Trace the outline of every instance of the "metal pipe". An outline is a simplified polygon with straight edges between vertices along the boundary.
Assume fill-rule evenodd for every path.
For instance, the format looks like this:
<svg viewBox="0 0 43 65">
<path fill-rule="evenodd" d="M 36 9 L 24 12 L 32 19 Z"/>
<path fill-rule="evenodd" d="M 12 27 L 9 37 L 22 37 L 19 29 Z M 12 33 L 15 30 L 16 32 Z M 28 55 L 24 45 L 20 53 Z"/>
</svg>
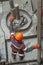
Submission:
<svg viewBox="0 0 43 65">
<path fill-rule="evenodd" d="M 16 18 L 18 21 L 20 18 L 19 8 L 18 4 L 15 4 L 15 8 Z"/>
<path fill-rule="evenodd" d="M 11 12 L 13 16 L 17 19 L 20 19 L 19 11 L 19 7 L 18 4 L 15 4 L 15 7 L 14 4 L 13 0 L 9 0 L 9 3 L 11 8 Z"/>
<path fill-rule="evenodd" d="M 6 63 L 6 65 L 10 65 L 19 64 L 28 63 L 37 62 L 37 60 L 30 60 L 26 61 L 22 61 L 11 63 Z"/>
<path fill-rule="evenodd" d="M 8 50 L 7 41 L 5 39 L 5 43 L 6 53 L 6 62 L 8 62 Z"/>
<path fill-rule="evenodd" d="M 33 35 L 29 36 L 25 36 L 23 39 L 30 39 L 37 38 L 37 35 Z M 11 41 L 9 40 L 11 39 L 6 39 L 7 42 Z"/>
<path fill-rule="evenodd" d="M 40 45 L 40 49 L 38 49 L 37 61 L 37 65 L 41 65 L 41 0 L 38 0 L 38 19 L 37 28 L 37 32 L 38 44 Z"/>
<path fill-rule="evenodd" d="M 32 0 L 31 1 L 32 11 L 34 11 L 33 2 Z"/>
<path fill-rule="evenodd" d="M 14 4 L 13 0 L 9 0 L 10 7 L 13 8 L 14 8 Z"/>
<path fill-rule="evenodd" d="M 9 0 L 9 2 L 11 10 L 11 14 L 16 18 L 15 13 L 15 9 L 13 0 Z"/>
</svg>

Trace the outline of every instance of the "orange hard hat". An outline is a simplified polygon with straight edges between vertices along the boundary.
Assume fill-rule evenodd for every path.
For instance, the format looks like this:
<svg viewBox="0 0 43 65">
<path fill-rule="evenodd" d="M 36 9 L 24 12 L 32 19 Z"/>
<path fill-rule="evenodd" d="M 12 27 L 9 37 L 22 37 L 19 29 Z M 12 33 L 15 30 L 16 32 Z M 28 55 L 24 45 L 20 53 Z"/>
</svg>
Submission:
<svg viewBox="0 0 43 65">
<path fill-rule="evenodd" d="M 22 41 L 23 37 L 23 34 L 20 32 L 15 34 L 15 38 L 19 41 Z"/>
<path fill-rule="evenodd" d="M 14 17 L 12 15 L 9 19 L 11 22 L 14 21 Z"/>
</svg>

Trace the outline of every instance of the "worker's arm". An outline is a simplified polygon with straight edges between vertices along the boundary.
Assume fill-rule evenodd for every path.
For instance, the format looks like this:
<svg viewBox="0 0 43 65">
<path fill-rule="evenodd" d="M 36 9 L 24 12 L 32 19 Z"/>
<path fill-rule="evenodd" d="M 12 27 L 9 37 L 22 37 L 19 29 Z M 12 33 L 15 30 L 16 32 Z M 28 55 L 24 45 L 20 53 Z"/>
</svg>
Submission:
<svg viewBox="0 0 43 65">
<path fill-rule="evenodd" d="M 10 32 L 14 32 L 13 25 L 14 17 L 12 15 L 9 19 L 10 23 Z"/>
<path fill-rule="evenodd" d="M 31 48 L 24 49 L 24 52 L 28 53 L 29 52 L 30 52 L 35 49 L 39 49 L 40 47 L 37 43 L 36 45 L 29 47 Z"/>
<path fill-rule="evenodd" d="M 15 39 L 15 37 L 14 33 L 11 33 L 10 36 L 10 41 Z"/>
</svg>

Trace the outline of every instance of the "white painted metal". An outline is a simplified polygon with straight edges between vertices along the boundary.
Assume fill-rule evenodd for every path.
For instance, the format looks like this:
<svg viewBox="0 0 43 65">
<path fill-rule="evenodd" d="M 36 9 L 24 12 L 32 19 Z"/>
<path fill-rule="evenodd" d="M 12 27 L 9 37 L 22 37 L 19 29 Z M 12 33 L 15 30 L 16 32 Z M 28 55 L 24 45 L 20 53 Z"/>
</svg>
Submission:
<svg viewBox="0 0 43 65">
<path fill-rule="evenodd" d="M 2 49 L 2 51 L 4 50 L 4 53 L 2 52 L 2 54 L 4 55 L 3 57 L 5 58 L 6 56 L 5 55 L 7 54 L 5 53 L 5 39 L 9 39 L 9 36 L 10 36 L 10 32 L 6 24 L 6 20 L 5 20 L 6 19 L 6 16 L 7 14 L 6 13 L 9 13 L 7 11 L 11 11 L 9 10 L 9 5 L 8 4 L 9 4 L 9 2 L 3 2 L 3 4 L 4 6 L 3 6 L 3 11 L 4 12 L 2 17 L 2 20 L 1 20 L 1 27 L 2 29 L 0 30 L 1 32 L 0 32 L 0 35 L 1 35 L 0 41 L 1 43 L 0 43 L 0 46 L 2 46 L 3 45 L 4 46 L 4 49 Z M 37 16 L 36 15 L 32 16 L 33 23 L 31 29 L 28 32 L 24 32 L 24 35 L 33 35 L 33 34 L 36 34 Z M 37 58 L 37 50 L 34 50 L 32 52 L 25 54 L 25 57 L 24 60 L 36 59 Z M 33 45 L 37 43 L 37 39 L 28 39 L 23 42 L 27 45 L 27 43 L 28 43 L 28 47 L 30 47 L 31 45 Z M 11 46 L 11 42 L 8 42 L 8 57 L 9 57 L 9 62 L 13 61 L 12 62 L 16 60 L 13 60 L 12 56 L 11 56 L 11 47 L 10 46 Z M 26 5 L 26 8 L 23 9 L 30 13 L 31 15 L 33 15 L 32 13 L 31 3 L 30 3 L 30 0 L 28 0 L 29 1 L 28 5 Z M 26 0 L 14 0 L 14 2 L 19 4 L 20 8 L 22 8 L 22 10 Z M 18 60 L 19 57 L 18 57 L 18 55 L 17 55 L 17 60 L 16 61 L 20 61 Z M 4 39 L 4 33 L 5 33 L 5 39 Z M 2 47 L 0 47 L 0 50 Z M 29 5 L 29 7 L 27 7 Z M 27 10 L 27 9 L 29 9 Z M 2 30 L 4 30 L 2 31 Z M 4 31 L 4 33 L 3 32 Z M 2 43 L 2 42 L 4 42 Z M 4 43 L 4 45 L 3 44 Z M 8 6 L 7 5 L 8 5 Z M 28 42 L 29 42 L 29 43 Z"/>
</svg>

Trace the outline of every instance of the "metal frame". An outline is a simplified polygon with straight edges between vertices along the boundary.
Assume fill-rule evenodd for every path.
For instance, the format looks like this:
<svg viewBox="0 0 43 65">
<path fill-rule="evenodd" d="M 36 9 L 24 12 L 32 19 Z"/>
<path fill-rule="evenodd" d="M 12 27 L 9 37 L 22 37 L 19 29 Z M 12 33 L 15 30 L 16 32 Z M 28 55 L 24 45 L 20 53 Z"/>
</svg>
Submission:
<svg viewBox="0 0 43 65">
<path fill-rule="evenodd" d="M 6 63 L 6 65 L 10 65 L 19 64 L 30 63 L 37 62 L 36 58 L 35 60 L 23 61 L 19 62 L 21 61 L 18 62 L 8 63 Z"/>
<path fill-rule="evenodd" d="M 37 61 L 37 65 L 41 65 L 41 1 L 43 0 L 38 0 L 38 19 L 37 28 L 37 32 L 38 44 L 40 45 L 40 49 L 38 49 L 38 53 L 37 60 L 28 61 L 25 61 L 12 63 L 8 64 L 10 63 L 6 64 L 6 65 L 19 64 L 23 63 L 36 62 Z M 8 55 L 6 55 L 7 59 L 8 62 Z M 0 0 L 1 1 L 6 1 L 4 0 Z M 7 40 L 6 43 L 7 45 Z M 7 50 L 7 46 L 6 49 Z M 7 52 L 8 51 L 6 51 L 6 52 Z"/>
<path fill-rule="evenodd" d="M 37 65 L 41 65 L 41 1 L 43 0 L 38 0 L 38 19 L 37 28 L 37 32 L 38 44 L 40 45 L 40 49 L 38 49 L 38 53 L 37 60 Z"/>
</svg>

